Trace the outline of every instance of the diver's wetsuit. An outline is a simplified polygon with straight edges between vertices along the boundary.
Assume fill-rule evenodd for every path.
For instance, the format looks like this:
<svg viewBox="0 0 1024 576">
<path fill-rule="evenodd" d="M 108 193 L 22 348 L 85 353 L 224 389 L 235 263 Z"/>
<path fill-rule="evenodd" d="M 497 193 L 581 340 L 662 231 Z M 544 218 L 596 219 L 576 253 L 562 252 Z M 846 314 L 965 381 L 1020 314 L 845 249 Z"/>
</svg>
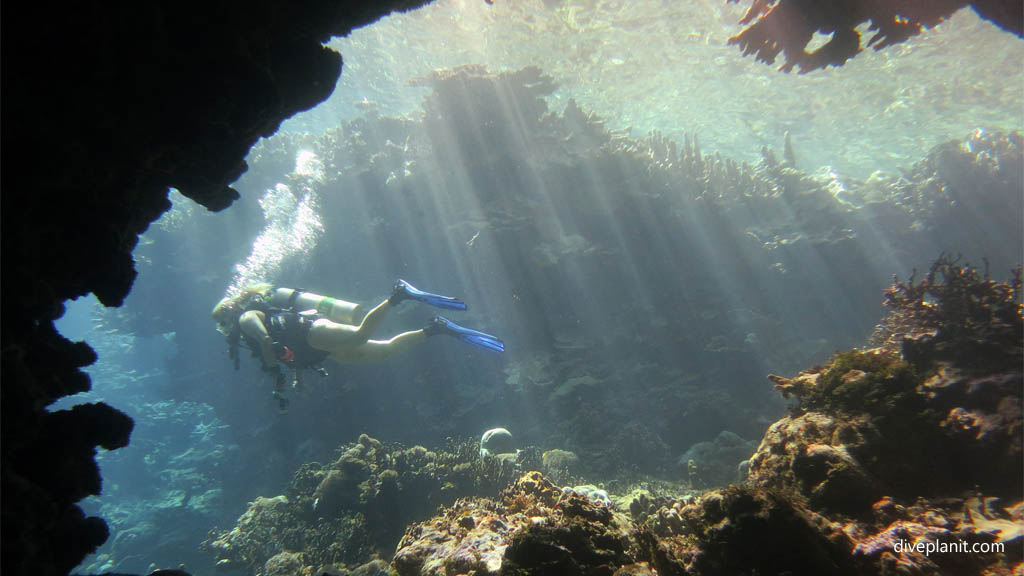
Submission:
<svg viewBox="0 0 1024 576">
<path fill-rule="evenodd" d="M 317 317 L 312 319 L 289 310 L 276 308 L 260 300 L 252 302 L 245 311 L 256 310 L 262 312 L 265 318 L 264 325 L 273 343 L 278 360 L 287 366 L 296 369 L 307 368 L 318 365 L 329 356 L 329 352 L 313 348 L 308 341 L 308 332 Z M 255 351 L 259 351 L 259 342 L 243 333 L 242 338 L 248 347 Z"/>
</svg>

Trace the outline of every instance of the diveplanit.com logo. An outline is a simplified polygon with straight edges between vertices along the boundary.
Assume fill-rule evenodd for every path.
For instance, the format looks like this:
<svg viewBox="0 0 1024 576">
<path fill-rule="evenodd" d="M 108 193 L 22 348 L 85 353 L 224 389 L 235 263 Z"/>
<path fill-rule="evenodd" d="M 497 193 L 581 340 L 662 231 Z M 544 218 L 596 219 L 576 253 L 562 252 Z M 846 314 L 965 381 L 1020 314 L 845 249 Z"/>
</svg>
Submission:
<svg viewBox="0 0 1024 576">
<path fill-rule="evenodd" d="M 969 542 L 962 540 L 949 542 L 936 540 L 919 540 L 912 542 L 900 539 L 893 546 L 894 552 L 901 554 L 905 552 L 916 552 L 928 556 L 934 553 L 942 554 L 959 553 L 983 554 L 992 553 L 1002 554 L 1006 546 L 1001 542 Z"/>
</svg>

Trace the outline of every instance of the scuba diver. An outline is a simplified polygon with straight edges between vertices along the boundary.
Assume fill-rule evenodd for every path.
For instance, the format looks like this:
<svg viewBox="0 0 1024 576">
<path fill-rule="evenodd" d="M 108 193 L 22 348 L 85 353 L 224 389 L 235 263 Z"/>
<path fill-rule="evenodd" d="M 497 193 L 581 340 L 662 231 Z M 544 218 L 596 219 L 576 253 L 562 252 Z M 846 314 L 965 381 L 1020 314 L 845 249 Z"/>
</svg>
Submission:
<svg viewBox="0 0 1024 576">
<path fill-rule="evenodd" d="M 340 363 L 365 363 L 381 361 L 432 336 L 445 334 L 486 349 L 503 353 L 505 344 L 496 337 L 460 326 L 442 316 L 436 316 L 422 329 L 405 332 L 386 340 L 370 340 L 390 309 L 407 300 L 419 301 L 438 308 L 453 310 L 467 310 L 466 304 L 457 298 L 421 291 L 400 278 L 396 283 L 390 296 L 364 315 L 360 305 L 296 289 L 275 287 L 269 284 L 257 284 L 246 287 L 237 296 L 224 298 L 213 308 L 212 315 L 228 342 L 230 355 L 237 371 L 239 367 L 238 348 L 244 345 L 261 358 L 263 370 L 275 376 L 274 395 L 282 412 L 287 411 L 288 401 L 285 395 L 285 377 L 280 365 L 294 369 L 293 387 L 300 388 L 303 369 L 315 369 L 323 376 L 327 375 L 320 365 L 327 358 Z"/>
</svg>

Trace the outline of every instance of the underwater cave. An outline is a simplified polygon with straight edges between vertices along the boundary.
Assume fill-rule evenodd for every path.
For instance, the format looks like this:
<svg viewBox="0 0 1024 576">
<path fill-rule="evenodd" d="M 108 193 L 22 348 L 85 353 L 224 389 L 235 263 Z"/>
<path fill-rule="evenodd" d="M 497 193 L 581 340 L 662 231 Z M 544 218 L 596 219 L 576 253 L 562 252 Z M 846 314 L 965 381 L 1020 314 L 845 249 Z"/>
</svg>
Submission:
<svg viewBox="0 0 1024 576">
<path fill-rule="evenodd" d="M 1021 382 L 1022 145 L 1020 2 L 877 3 L 849 0 L 815 11 L 794 0 L 675 3 L 602 0 L 161 4 L 4 7 L 4 143 L 2 355 L 2 569 L 9 574 L 129 573 L 348 574 L 870 574 L 895 565 L 919 573 L 1012 574 L 1022 567 Z M 311 293 L 395 308 L 382 330 L 395 334 L 423 327 L 426 342 L 379 364 L 333 363 L 275 391 L 256 348 L 233 365 L 209 309 L 258 280 L 298 289 L 289 306 Z M 464 299 L 469 310 L 417 293 L 393 297 L 396 278 Z M 314 304 L 317 322 L 332 320 L 329 301 Z M 483 449 L 506 426 L 515 440 Z"/>
</svg>

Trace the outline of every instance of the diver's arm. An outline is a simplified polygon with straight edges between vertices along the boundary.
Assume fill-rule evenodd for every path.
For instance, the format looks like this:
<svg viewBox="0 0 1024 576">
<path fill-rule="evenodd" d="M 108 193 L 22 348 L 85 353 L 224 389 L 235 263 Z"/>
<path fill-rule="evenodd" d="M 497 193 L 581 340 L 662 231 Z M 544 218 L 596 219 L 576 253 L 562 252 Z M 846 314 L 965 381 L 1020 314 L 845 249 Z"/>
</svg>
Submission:
<svg viewBox="0 0 1024 576">
<path fill-rule="evenodd" d="M 239 325 L 242 332 L 259 343 L 260 350 L 263 361 L 264 368 L 272 369 L 277 366 L 277 359 L 274 353 L 272 340 L 264 324 L 264 317 L 263 313 L 255 310 L 251 310 L 242 314 L 239 319 Z"/>
</svg>

